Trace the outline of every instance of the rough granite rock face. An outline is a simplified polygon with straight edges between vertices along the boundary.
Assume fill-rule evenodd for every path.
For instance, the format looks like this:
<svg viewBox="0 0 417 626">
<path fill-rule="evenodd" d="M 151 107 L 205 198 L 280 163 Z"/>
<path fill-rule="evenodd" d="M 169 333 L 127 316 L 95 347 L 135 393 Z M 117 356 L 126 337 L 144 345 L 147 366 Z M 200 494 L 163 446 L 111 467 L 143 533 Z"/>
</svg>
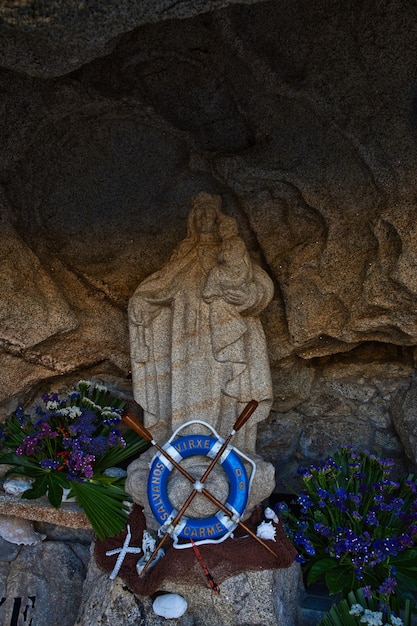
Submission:
<svg viewBox="0 0 417 626">
<path fill-rule="evenodd" d="M 143 24 L 175 19 L 181 19 L 222 8 L 234 3 L 249 4 L 258 0 L 123 0 L 111 3 L 100 0 L 65 0 L 33 3 L 24 1 L 5 0 L 0 8 L 0 17 L 2 28 L 2 34 L 0 40 L 0 54 L 3 60 L 2 65 L 16 71 L 47 78 L 65 74 L 96 58 L 109 54 L 117 44 L 119 36 Z"/>
<path fill-rule="evenodd" d="M 206 2 L 119 3 L 107 11 L 99 1 L 91 3 L 2 3 L 0 48 L 0 190 L 0 272 L 2 291 L 0 310 L 0 416 L 47 387 L 65 388 L 81 377 L 95 376 L 130 394 L 130 364 L 126 314 L 129 297 L 144 278 L 161 267 L 185 233 L 189 198 L 201 190 L 224 195 L 225 210 L 236 218 L 249 252 L 275 281 L 275 297 L 262 316 L 274 381 L 274 405 L 269 420 L 260 427 L 258 447 L 277 468 L 279 478 L 290 479 L 297 464 L 322 457 L 342 443 L 356 443 L 415 465 L 415 448 L 405 439 L 415 426 L 400 427 L 391 417 L 393 401 L 415 376 L 417 268 L 415 187 L 417 159 L 416 100 L 417 8 L 404 0 L 362 4 L 303 0 L 250 3 Z"/>
<path fill-rule="evenodd" d="M 294 562 L 290 568 L 243 573 L 227 579 L 222 583 L 220 595 L 214 595 L 210 588 L 196 585 L 192 587 L 179 583 L 171 583 L 160 590 L 181 595 L 187 600 L 188 606 L 186 613 L 182 617 L 175 619 L 175 623 L 184 626 L 216 626 L 220 623 L 224 626 L 273 626 L 297 626 L 297 599 L 302 586 L 299 564 Z M 109 626 L 115 623 L 127 625 L 160 626 L 166 623 L 166 619 L 155 614 L 152 609 L 153 598 L 136 596 L 122 584 L 119 578 L 110 582 L 108 575 L 99 570 L 93 558 L 91 558 L 83 593 L 83 598 L 77 620 L 74 626 L 89 626 L 93 623 L 98 626 Z"/>
<path fill-rule="evenodd" d="M 89 547 L 75 541 L 70 545 L 62 541 L 46 541 L 38 545 L 20 547 L 0 539 L 0 590 L 2 601 L 0 609 L 0 618 L 2 624 L 23 623 L 43 624 L 49 626 L 59 623 L 63 626 L 73 626 L 81 602 L 88 561 Z"/>
</svg>

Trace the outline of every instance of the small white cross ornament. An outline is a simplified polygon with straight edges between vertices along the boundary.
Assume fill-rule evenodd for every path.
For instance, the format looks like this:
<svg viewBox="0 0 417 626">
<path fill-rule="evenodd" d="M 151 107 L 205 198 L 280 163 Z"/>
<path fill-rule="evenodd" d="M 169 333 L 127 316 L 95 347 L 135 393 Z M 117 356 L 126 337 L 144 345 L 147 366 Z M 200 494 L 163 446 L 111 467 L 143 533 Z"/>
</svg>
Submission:
<svg viewBox="0 0 417 626">
<path fill-rule="evenodd" d="M 117 559 L 114 567 L 110 575 L 111 580 L 115 579 L 119 571 L 125 557 L 127 553 L 131 553 L 138 554 L 142 552 L 142 548 L 129 546 L 131 535 L 130 525 L 128 523 L 127 528 L 127 534 L 124 542 L 122 547 L 112 550 L 106 551 L 106 556 L 111 556 L 115 554 L 120 553 Z"/>
</svg>

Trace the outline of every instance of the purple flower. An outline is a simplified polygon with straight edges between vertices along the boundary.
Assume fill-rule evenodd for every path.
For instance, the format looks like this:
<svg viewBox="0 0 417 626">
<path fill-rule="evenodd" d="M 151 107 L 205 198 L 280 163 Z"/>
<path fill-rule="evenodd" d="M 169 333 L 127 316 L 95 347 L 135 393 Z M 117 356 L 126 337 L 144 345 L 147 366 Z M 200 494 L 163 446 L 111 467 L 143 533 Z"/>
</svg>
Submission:
<svg viewBox="0 0 417 626">
<path fill-rule="evenodd" d="M 303 513 L 307 513 L 308 509 L 312 507 L 313 504 L 311 500 L 309 495 L 305 494 L 302 494 L 298 496 L 297 501 L 301 508 L 301 512 Z"/>
<path fill-rule="evenodd" d="M 68 478 L 78 477 L 80 474 L 85 476 L 87 478 L 92 478 L 94 473 L 93 466 L 95 459 L 94 455 L 86 454 L 82 453 L 80 450 L 71 454 L 67 462 L 68 466 Z"/>
<path fill-rule="evenodd" d="M 416 494 L 417 492 L 417 486 L 415 482 L 407 479 L 407 480 L 404 481 L 404 485 L 405 485 L 410 489 L 413 494 Z"/>
<path fill-rule="evenodd" d="M 359 495 L 351 493 L 349 496 L 350 499 L 354 505 L 358 506 L 361 504 L 362 500 L 362 496 L 360 493 Z"/>
<path fill-rule="evenodd" d="M 383 582 L 377 590 L 378 593 L 388 595 L 394 592 L 397 583 L 396 579 L 390 576 L 383 581 Z"/>
<path fill-rule="evenodd" d="M 311 556 L 315 554 L 315 550 L 309 538 L 307 537 L 303 534 L 297 531 L 294 535 L 294 543 L 298 545 L 301 545 L 306 553 Z"/>
<path fill-rule="evenodd" d="M 379 526 L 379 522 L 374 511 L 370 511 L 366 514 L 365 518 L 365 522 L 371 526 Z"/>
<path fill-rule="evenodd" d="M 123 439 L 121 438 L 120 433 L 117 429 L 112 429 L 109 434 L 108 437 L 108 445 L 114 447 L 120 444 L 124 447 L 126 445 Z"/>
<path fill-rule="evenodd" d="M 331 533 L 330 528 L 322 522 L 318 522 L 314 523 L 314 529 L 317 533 L 322 535 L 326 537 L 330 537 Z"/>
<path fill-rule="evenodd" d="M 108 439 L 104 436 L 100 436 L 90 439 L 88 445 L 83 446 L 83 449 L 96 457 L 101 456 L 106 450 L 108 443 Z"/>
<path fill-rule="evenodd" d="M 274 511 L 277 513 L 278 517 L 284 517 L 289 512 L 289 508 L 286 502 L 278 502 L 274 507 Z"/>
<path fill-rule="evenodd" d="M 82 414 L 69 426 L 69 430 L 72 435 L 82 434 L 88 437 L 91 437 L 97 428 L 96 424 L 97 416 L 93 411 L 82 408 L 81 410 Z"/>
<path fill-rule="evenodd" d="M 43 459 L 39 462 L 40 468 L 41 466 L 44 470 L 45 469 L 57 470 L 60 465 L 60 461 L 58 461 L 48 458 L 45 459 Z"/>
<path fill-rule="evenodd" d="M 297 554 L 295 558 L 295 561 L 301 563 L 299 564 L 303 564 L 307 562 L 306 561 L 305 557 L 300 554 Z"/>
</svg>

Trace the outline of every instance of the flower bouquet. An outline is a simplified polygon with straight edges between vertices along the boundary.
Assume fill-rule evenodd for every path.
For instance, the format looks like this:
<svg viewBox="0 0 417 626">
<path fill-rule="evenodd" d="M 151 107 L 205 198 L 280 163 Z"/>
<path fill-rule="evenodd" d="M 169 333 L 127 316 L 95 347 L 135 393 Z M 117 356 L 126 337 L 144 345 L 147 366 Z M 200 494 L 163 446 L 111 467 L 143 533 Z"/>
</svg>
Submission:
<svg viewBox="0 0 417 626">
<path fill-rule="evenodd" d="M 124 529 L 128 515 L 130 498 L 124 489 L 124 477 L 110 469 L 146 448 L 149 444 L 132 430 L 122 436 L 117 427 L 121 421 L 125 402 L 112 394 L 108 388 L 90 381 L 80 381 L 75 390 L 61 399 L 57 393 L 42 395 L 40 405 L 36 407 L 34 416 L 25 414 L 21 407 L 3 424 L 0 433 L 0 463 L 12 466 L 6 474 L 19 474 L 33 479 L 32 487 L 23 493 L 24 499 L 36 499 L 46 495 L 53 507 L 60 508 L 64 491 L 68 489 L 68 497 L 72 496 L 83 510 L 99 539 L 116 535 Z"/>
<path fill-rule="evenodd" d="M 301 562 L 307 585 L 323 579 L 330 594 L 341 593 L 343 598 L 353 590 L 361 588 L 380 595 L 397 596 L 403 603 L 407 597 L 415 601 L 414 595 L 417 588 L 417 488 L 415 478 L 411 475 L 397 481 L 390 478 L 393 462 L 365 452 L 356 452 L 349 448 L 343 448 L 324 463 L 300 471 L 304 489 L 296 499 L 299 515 L 284 503 L 278 503 L 278 512 L 283 520 L 285 530 L 300 552 L 297 559 Z"/>
</svg>

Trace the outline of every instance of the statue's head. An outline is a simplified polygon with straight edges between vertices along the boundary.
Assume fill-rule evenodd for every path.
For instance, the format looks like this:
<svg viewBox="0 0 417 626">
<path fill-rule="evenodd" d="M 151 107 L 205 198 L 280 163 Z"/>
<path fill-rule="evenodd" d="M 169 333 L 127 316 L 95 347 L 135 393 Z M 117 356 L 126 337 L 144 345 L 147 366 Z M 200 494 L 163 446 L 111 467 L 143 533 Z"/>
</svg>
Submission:
<svg viewBox="0 0 417 626">
<path fill-rule="evenodd" d="M 238 232 L 238 228 L 237 221 L 232 217 L 227 215 L 223 215 L 219 225 L 219 234 L 222 239 L 228 238 L 230 237 L 237 236 L 239 231 Z"/>
<path fill-rule="evenodd" d="M 203 207 L 211 205 L 215 205 L 218 211 L 222 210 L 221 209 L 222 203 L 222 199 L 220 195 L 207 193 L 209 192 L 202 191 L 196 195 L 191 198 L 191 206 L 194 207 L 201 206 Z"/>
<path fill-rule="evenodd" d="M 217 226 L 221 213 L 222 199 L 220 195 L 215 195 L 205 192 L 201 192 L 191 199 L 191 208 L 189 216 L 188 227 L 189 233 L 205 233 L 217 231 Z"/>
</svg>

